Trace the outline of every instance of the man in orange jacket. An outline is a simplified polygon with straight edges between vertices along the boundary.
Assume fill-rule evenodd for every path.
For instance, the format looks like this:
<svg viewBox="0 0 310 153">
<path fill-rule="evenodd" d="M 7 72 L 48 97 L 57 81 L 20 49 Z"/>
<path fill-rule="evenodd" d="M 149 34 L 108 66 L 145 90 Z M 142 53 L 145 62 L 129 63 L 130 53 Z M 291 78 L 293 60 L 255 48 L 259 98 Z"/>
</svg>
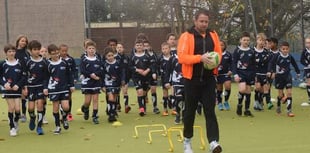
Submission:
<svg viewBox="0 0 310 153">
<path fill-rule="evenodd" d="M 182 72 L 185 79 L 184 88 L 185 86 L 185 107 L 183 119 L 184 125 L 184 153 L 192 153 L 191 143 L 191 139 L 193 136 L 193 128 L 195 117 L 195 112 L 199 101 L 202 103 L 205 116 L 207 131 L 207 137 L 210 144 L 210 151 L 213 153 L 218 153 L 222 152 L 222 148 L 218 142 L 219 140 L 219 130 L 216 116 L 215 112 L 216 98 L 216 81 L 215 76 L 217 73 L 216 69 L 211 70 L 207 70 L 203 67 L 203 63 L 210 63 L 206 53 L 214 51 L 219 54 L 221 60 L 222 53 L 218 36 L 216 32 L 208 29 L 209 17 L 208 11 L 204 10 L 200 10 L 195 14 L 194 19 L 194 26 L 187 31 L 183 33 L 180 37 L 178 44 L 177 52 L 179 59 L 179 63 L 182 64 Z"/>
</svg>

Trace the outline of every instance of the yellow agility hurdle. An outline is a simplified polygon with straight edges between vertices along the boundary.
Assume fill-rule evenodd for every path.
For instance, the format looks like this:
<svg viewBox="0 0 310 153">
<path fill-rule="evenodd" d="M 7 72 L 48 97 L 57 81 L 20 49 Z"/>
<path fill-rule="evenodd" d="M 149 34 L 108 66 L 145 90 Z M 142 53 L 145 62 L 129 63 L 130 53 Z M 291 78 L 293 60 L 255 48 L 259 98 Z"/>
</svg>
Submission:
<svg viewBox="0 0 310 153">
<path fill-rule="evenodd" d="M 173 152 L 174 151 L 174 147 L 173 142 L 171 138 L 171 133 L 175 131 L 178 132 L 182 133 L 179 135 L 181 135 L 181 140 L 185 139 L 184 138 L 182 132 L 184 127 L 182 126 L 178 126 L 176 127 L 171 127 L 169 128 L 167 134 L 168 132 L 168 141 L 170 146 L 169 151 L 169 152 Z M 203 135 L 203 131 L 201 126 L 193 126 L 194 128 L 199 129 L 200 139 L 200 148 L 201 150 L 205 150 L 205 143 Z M 180 139 L 178 140 L 179 142 L 180 140 Z"/>
<path fill-rule="evenodd" d="M 161 135 L 166 136 L 167 134 L 167 129 L 165 125 L 163 124 L 153 124 L 149 125 L 138 125 L 134 127 L 135 135 L 132 137 L 137 138 L 139 137 L 138 129 L 141 128 L 152 128 L 157 127 L 161 128 L 161 132 L 163 132 L 163 134 Z M 152 133 L 156 132 L 154 131 L 152 132 L 150 133 Z M 159 132 L 159 130 L 156 131 Z"/>
</svg>

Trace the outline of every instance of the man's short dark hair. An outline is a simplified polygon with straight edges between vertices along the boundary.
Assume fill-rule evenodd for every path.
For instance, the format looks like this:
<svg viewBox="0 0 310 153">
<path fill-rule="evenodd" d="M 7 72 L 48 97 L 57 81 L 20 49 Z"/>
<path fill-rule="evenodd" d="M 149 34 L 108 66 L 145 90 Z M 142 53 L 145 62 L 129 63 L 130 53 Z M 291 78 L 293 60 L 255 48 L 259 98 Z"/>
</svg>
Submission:
<svg viewBox="0 0 310 153">
<path fill-rule="evenodd" d="M 196 21 L 201 14 L 208 16 L 209 18 L 210 16 L 210 12 L 209 11 L 205 9 L 200 9 L 202 10 L 198 10 L 195 14 L 194 18 L 195 18 Z"/>
</svg>

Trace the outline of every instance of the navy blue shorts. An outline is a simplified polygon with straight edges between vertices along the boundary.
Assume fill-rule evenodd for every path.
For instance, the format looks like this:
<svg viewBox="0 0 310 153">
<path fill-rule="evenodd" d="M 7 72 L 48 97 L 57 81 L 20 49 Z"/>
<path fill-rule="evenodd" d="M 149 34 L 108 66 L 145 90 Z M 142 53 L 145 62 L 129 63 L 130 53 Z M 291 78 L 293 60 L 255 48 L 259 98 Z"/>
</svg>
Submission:
<svg viewBox="0 0 310 153">
<path fill-rule="evenodd" d="M 82 87 L 81 92 L 82 90 L 82 94 L 100 94 L 100 90 L 102 90 L 100 88 L 88 89 L 83 89 Z"/>
<path fill-rule="evenodd" d="M 19 90 L 15 91 L 10 90 L 6 90 L 2 89 L 2 95 L 3 93 L 2 97 L 5 98 L 21 98 L 22 92 L 20 87 Z"/>
<path fill-rule="evenodd" d="M 44 96 L 43 91 L 44 87 L 42 86 L 39 86 L 35 87 L 28 87 L 28 100 L 31 101 L 35 101 L 41 99 L 45 99 L 45 94 Z"/>
<path fill-rule="evenodd" d="M 50 101 L 54 102 L 55 101 L 69 100 L 69 94 L 71 93 L 67 92 L 65 93 L 51 94 L 49 94 L 49 97 Z"/>
<path fill-rule="evenodd" d="M 219 74 L 217 77 L 217 84 L 223 84 L 227 81 L 231 81 L 231 76 L 230 75 L 226 75 L 222 74 L 223 75 Z"/>
<path fill-rule="evenodd" d="M 281 89 L 281 90 L 285 88 L 288 89 L 292 88 L 292 76 L 290 75 L 286 76 L 276 75 L 275 78 L 275 88 L 277 89 Z"/>
<path fill-rule="evenodd" d="M 267 84 L 268 80 L 267 81 L 267 76 L 264 74 L 256 74 L 255 81 L 256 83 L 260 83 L 261 85 L 262 86 L 266 84 Z"/>
<path fill-rule="evenodd" d="M 252 71 L 241 70 L 237 70 L 237 73 L 241 79 L 240 78 L 240 83 L 245 82 L 247 86 L 248 85 L 254 85 L 255 83 L 255 73 L 251 72 Z"/>
<path fill-rule="evenodd" d="M 120 92 L 120 87 L 106 87 L 106 93 L 109 94 L 119 94 Z"/>
<path fill-rule="evenodd" d="M 185 95 L 184 90 L 184 84 L 183 86 L 181 85 L 175 85 L 173 86 L 174 96 L 179 97 L 177 96 L 181 96 L 184 97 L 184 93 Z"/>
<path fill-rule="evenodd" d="M 133 80 L 136 90 L 143 89 L 145 91 L 149 90 L 149 82 L 145 80 L 133 79 Z"/>
</svg>

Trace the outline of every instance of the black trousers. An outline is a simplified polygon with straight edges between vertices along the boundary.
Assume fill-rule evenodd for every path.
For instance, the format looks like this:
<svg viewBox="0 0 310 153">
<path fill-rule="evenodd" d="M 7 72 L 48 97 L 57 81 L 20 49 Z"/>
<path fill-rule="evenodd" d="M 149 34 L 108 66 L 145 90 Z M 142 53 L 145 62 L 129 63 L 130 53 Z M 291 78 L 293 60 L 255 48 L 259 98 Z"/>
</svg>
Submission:
<svg viewBox="0 0 310 153">
<path fill-rule="evenodd" d="M 190 80 L 186 79 L 184 84 L 185 90 L 185 106 L 183 122 L 184 122 L 184 129 L 183 134 L 185 138 L 192 138 L 193 136 L 193 128 L 198 101 L 202 103 L 206 122 L 206 130 L 207 136 L 209 143 L 213 141 L 219 141 L 219 131 L 218 124 L 215 112 L 216 98 L 216 81 L 214 76 L 209 76 L 202 80 L 198 79 L 194 79 Z"/>
</svg>

